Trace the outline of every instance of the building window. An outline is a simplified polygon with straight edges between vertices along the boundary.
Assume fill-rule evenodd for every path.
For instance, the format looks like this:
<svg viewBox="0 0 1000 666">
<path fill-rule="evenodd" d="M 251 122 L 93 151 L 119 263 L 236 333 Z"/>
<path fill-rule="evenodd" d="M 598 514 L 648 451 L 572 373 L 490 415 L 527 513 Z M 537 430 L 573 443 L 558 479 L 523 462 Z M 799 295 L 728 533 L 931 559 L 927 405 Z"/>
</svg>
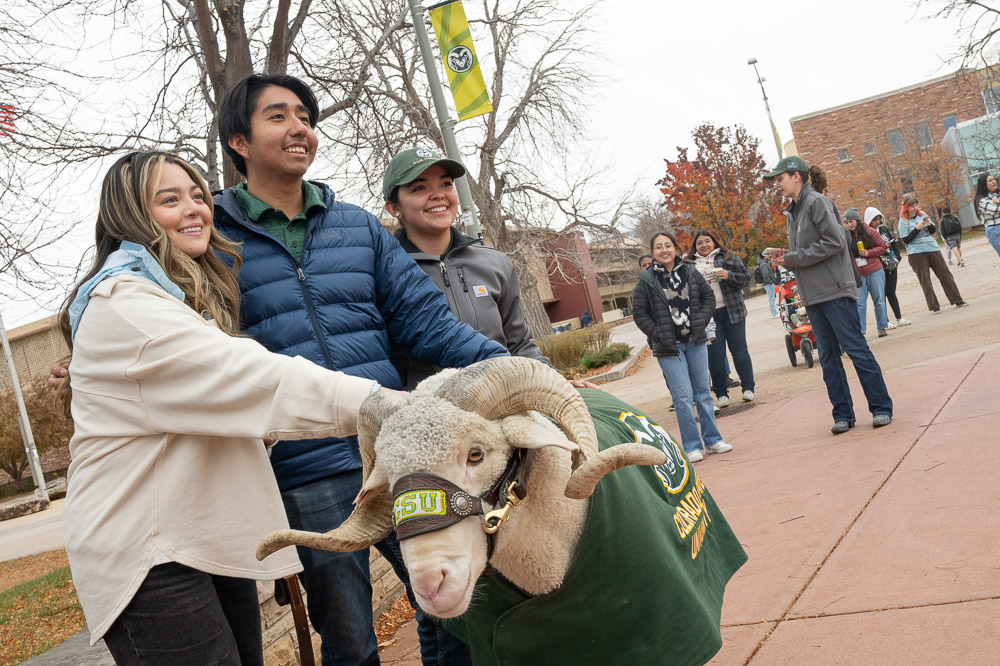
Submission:
<svg viewBox="0 0 1000 666">
<path fill-rule="evenodd" d="M 905 151 L 902 133 L 900 130 L 893 130 L 888 133 L 889 141 L 894 155 L 899 155 Z"/>
<path fill-rule="evenodd" d="M 1000 86 L 997 86 L 982 92 L 983 99 L 987 114 L 996 113 L 1000 108 Z"/>
<path fill-rule="evenodd" d="M 928 123 L 920 123 L 915 126 L 915 130 L 917 143 L 920 148 L 927 148 L 932 145 L 933 141 Z"/>
<path fill-rule="evenodd" d="M 957 116 L 954 114 L 942 117 L 942 121 L 945 131 L 945 132 L 957 126 Z"/>
<path fill-rule="evenodd" d="M 864 151 L 865 155 L 870 155 L 875 153 L 875 147 L 870 142 L 864 142 Z"/>
<path fill-rule="evenodd" d="M 849 153 L 847 148 L 840 148 L 837 150 L 838 158 L 839 162 L 843 162 L 850 161 Z"/>
</svg>

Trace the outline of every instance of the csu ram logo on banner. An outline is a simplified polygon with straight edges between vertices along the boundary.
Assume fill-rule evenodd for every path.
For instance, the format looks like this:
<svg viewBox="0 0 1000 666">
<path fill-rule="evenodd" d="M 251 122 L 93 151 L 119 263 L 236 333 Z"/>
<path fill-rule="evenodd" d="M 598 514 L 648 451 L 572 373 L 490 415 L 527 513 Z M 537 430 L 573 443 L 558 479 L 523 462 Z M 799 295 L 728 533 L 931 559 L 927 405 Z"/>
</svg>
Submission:
<svg viewBox="0 0 1000 666">
<path fill-rule="evenodd" d="M 467 19 L 460 0 L 451 0 L 431 7 L 428 10 L 443 58 L 448 79 L 460 121 L 488 113 L 493 110 L 475 51 Z"/>
</svg>

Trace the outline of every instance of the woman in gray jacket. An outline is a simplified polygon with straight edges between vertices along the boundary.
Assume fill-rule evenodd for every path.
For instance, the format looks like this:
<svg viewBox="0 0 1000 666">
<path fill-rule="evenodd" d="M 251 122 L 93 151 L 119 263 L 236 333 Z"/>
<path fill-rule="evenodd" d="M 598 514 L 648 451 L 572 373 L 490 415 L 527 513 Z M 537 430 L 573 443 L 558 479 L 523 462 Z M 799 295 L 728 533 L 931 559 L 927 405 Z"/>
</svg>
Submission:
<svg viewBox="0 0 1000 666">
<path fill-rule="evenodd" d="M 426 148 L 404 150 L 393 158 L 384 174 L 383 191 L 386 211 L 400 222 L 401 228 L 396 234 L 402 246 L 445 295 L 452 311 L 459 319 L 506 347 L 512 355 L 522 356 L 549 363 L 535 343 L 521 311 L 519 284 L 514 266 L 503 253 L 461 233 L 452 225 L 458 214 L 458 199 L 453 180 L 466 174 L 464 166 L 459 162 L 442 157 Z M 393 352 L 393 359 L 406 389 L 412 389 L 418 382 L 439 370 L 401 350 Z M 596 388 L 591 382 L 573 381 L 574 386 Z"/>
</svg>

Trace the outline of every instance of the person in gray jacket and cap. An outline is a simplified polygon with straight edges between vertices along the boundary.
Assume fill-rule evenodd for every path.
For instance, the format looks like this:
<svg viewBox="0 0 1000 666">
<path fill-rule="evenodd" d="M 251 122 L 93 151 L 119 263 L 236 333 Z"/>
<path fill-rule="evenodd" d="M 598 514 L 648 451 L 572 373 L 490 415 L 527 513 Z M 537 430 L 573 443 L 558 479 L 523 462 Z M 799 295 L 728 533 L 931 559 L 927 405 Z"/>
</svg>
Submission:
<svg viewBox="0 0 1000 666">
<path fill-rule="evenodd" d="M 873 427 L 885 426 L 891 422 L 893 406 L 880 368 L 861 331 L 857 305 L 858 295 L 854 269 L 847 245 L 847 238 L 832 201 L 809 186 L 810 170 L 802 158 L 792 156 L 781 159 L 775 168 L 764 176 L 765 180 L 773 180 L 777 191 L 792 201 L 785 212 L 789 245 L 788 249 L 774 249 L 769 253 L 774 264 L 792 269 L 817 341 L 817 349 L 829 398 L 833 407 L 834 424 L 830 430 L 835 434 L 846 432 L 856 423 L 853 402 L 840 354 L 842 349 L 852 360 L 873 416 Z"/>
<path fill-rule="evenodd" d="M 391 161 L 382 180 L 385 210 L 401 224 L 396 236 L 401 245 L 446 296 L 450 309 L 458 318 L 486 336 L 505 346 L 512 355 L 527 357 L 550 364 L 535 342 L 521 310 L 519 284 L 514 266 L 503 253 L 461 233 L 453 224 L 458 215 L 458 200 L 454 180 L 467 172 L 460 162 L 445 158 L 426 148 L 412 148 L 400 152 Z M 421 360 L 401 349 L 393 349 L 392 358 L 407 391 L 440 369 Z M 598 388 L 590 382 L 575 380 L 572 385 L 579 387 Z"/>
</svg>

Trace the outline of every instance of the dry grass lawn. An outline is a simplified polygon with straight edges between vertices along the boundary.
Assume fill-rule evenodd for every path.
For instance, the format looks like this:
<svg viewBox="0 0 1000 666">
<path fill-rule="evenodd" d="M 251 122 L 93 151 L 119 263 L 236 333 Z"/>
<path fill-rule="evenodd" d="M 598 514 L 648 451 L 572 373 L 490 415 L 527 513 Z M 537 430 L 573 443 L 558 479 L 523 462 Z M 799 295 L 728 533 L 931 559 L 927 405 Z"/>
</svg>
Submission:
<svg viewBox="0 0 1000 666">
<path fill-rule="evenodd" d="M 0 666 L 18 664 L 49 649 L 85 628 L 84 617 L 72 582 L 65 551 L 58 550 L 0 563 Z"/>
</svg>

